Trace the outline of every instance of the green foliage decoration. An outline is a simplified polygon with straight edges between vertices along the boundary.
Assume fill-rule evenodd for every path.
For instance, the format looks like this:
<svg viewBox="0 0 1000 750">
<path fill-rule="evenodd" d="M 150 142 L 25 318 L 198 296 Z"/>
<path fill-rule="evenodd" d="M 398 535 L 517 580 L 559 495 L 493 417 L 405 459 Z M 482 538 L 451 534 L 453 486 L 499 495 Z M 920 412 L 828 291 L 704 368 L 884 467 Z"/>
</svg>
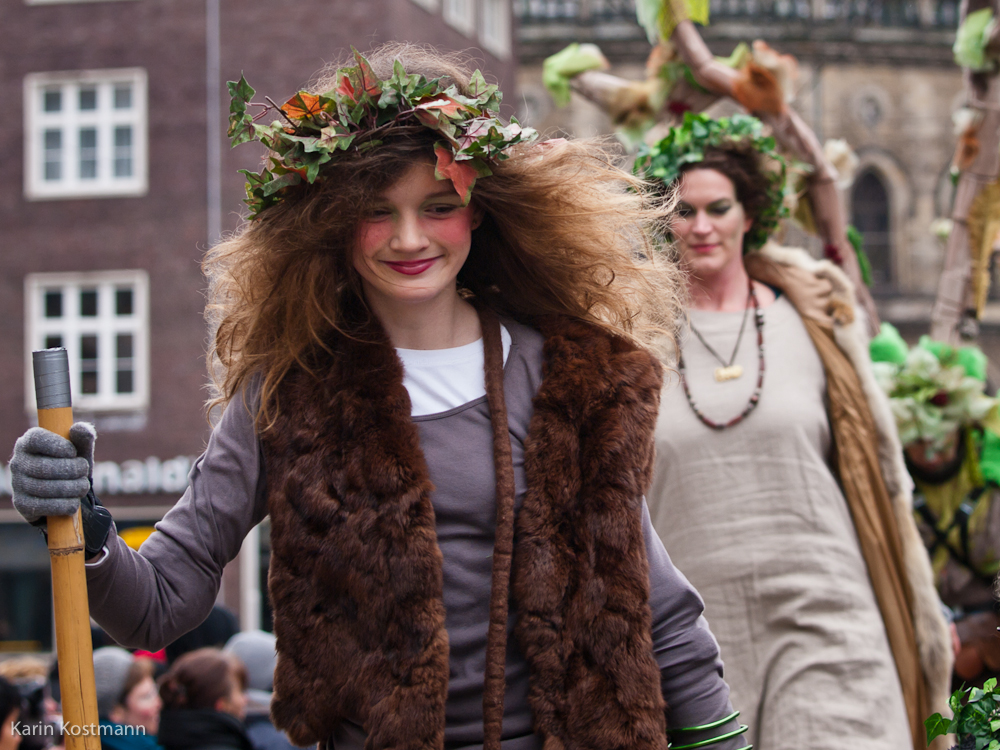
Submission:
<svg viewBox="0 0 1000 750">
<path fill-rule="evenodd" d="M 702 113 L 689 112 L 685 112 L 682 124 L 671 128 L 665 137 L 652 146 L 641 145 L 633 170 L 638 175 L 647 180 L 659 182 L 669 187 L 678 180 L 683 166 L 703 161 L 706 150 L 712 147 L 723 147 L 735 143 L 748 143 L 765 157 L 765 162 L 772 166 L 767 173 L 769 179 L 768 204 L 759 214 L 744 239 L 744 250 L 749 251 L 762 246 L 787 213 L 783 194 L 786 175 L 786 160 L 777 152 L 774 138 L 763 134 L 763 124 L 754 117 L 739 114 L 724 118 L 714 119 Z"/>
<path fill-rule="evenodd" d="M 549 92 L 558 107 L 568 106 L 570 100 L 570 79 L 589 70 L 600 69 L 607 66 L 607 60 L 595 44 L 572 43 L 562 50 L 546 58 L 543 63 L 543 84 Z"/>
<path fill-rule="evenodd" d="M 895 328 L 890 323 L 883 323 L 880 333 L 871 340 L 869 347 L 873 372 L 878 383 L 889 398 L 900 439 L 904 446 L 917 441 L 926 441 L 928 452 L 934 454 L 944 449 L 950 436 L 961 427 L 978 425 L 995 435 L 1000 435 L 1000 400 L 985 395 L 986 359 L 981 350 L 973 346 L 954 347 L 922 336 L 917 346 L 909 349 Z"/>
<path fill-rule="evenodd" d="M 266 166 L 258 173 L 240 169 L 246 177 L 247 203 L 252 221 L 285 197 L 288 188 L 303 183 L 314 184 L 322 179 L 323 167 L 350 150 L 361 152 L 380 146 L 379 135 L 395 124 L 412 121 L 437 132 L 442 138 L 434 144 L 436 179 L 450 179 L 465 203 L 469 201 L 476 178 L 491 176 L 490 163 L 507 159 L 506 149 L 518 143 L 533 141 L 538 135 L 532 128 L 521 127 L 514 117 L 506 125 L 497 117 L 502 94 L 495 85 L 488 84 L 478 69 L 471 77 L 471 96 L 462 95 L 454 85 L 445 86 L 441 80 L 408 74 L 397 60 L 391 78 L 380 81 L 363 55 L 353 50 L 356 64 L 336 71 L 336 88 L 316 95 L 301 90 L 280 106 L 268 99 L 266 104 L 251 102 L 256 92 L 244 79 L 228 83 L 231 100 L 228 132 L 233 146 L 257 140 L 269 149 Z M 272 110 L 280 117 L 266 126 L 256 122 Z M 252 107 L 262 108 L 256 116 L 247 111 Z"/>
<path fill-rule="evenodd" d="M 846 235 L 855 253 L 860 269 L 862 280 L 866 286 L 871 287 L 872 283 L 872 277 L 871 264 L 863 246 L 863 235 L 857 228 L 852 225 L 848 225 L 846 229 Z"/>
<path fill-rule="evenodd" d="M 959 741 L 958 747 L 962 750 L 1000 750 L 1000 693 L 996 693 L 997 679 L 991 678 L 985 682 L 982 688 L 963 688 L 952 694 L 949 703 L 955 718 L 947 719 L 936 713 L 924 721 L 928 746 L 935 738 L 948 734 L 955 734 Z"/>
<path fill-rule="evenodd" d="M 709 0 L 636 0 L 636 12 L 638 23 L 645 29 L 649 43 L 654 45 L 659 41 L 669 41 L 674 30 L 680 21 L 687 20 L 704 25 L 709 24 Z"/>
<path fill-rule="evenodd" d="M 995 68 L 995 60 L 987 54 L 986 47 L 996 23 L 992 9 L 987 7 L 968 14 L 958 29 L 953 47 L 953 52 L 956 63 L 962 67 L 968 68 L 974 72 L 989 72 Z"/>
</svg>

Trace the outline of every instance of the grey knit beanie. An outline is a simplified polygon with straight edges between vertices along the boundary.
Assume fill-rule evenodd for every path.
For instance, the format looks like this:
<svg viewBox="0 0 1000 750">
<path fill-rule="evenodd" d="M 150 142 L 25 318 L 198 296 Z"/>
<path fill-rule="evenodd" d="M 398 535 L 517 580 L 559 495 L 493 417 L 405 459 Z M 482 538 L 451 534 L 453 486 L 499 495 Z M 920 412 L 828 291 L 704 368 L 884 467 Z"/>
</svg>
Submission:
<svg viewBox="0 0 1000 750">
<path fill-rule="evenodd" d="M 246 667 L 248 680 L 248 689 L 267 692 L 273 692 L 273 679 L 276 662 L 276 639 L 274 635 L 260 630 L 254 630 L 237 633 L 230 638 L 224 647 L 224 651 L 231 653 L 240 659 Z"/>
<path fill-rule="evenodd" d="M 113 646 L 98 648 L 93 652 L 95 681 L 99 717 L 107 718 L 110 712 L 119 702 L 129 671 L 134 659 L 131 653 L 119 647 Z"/>
</svg>

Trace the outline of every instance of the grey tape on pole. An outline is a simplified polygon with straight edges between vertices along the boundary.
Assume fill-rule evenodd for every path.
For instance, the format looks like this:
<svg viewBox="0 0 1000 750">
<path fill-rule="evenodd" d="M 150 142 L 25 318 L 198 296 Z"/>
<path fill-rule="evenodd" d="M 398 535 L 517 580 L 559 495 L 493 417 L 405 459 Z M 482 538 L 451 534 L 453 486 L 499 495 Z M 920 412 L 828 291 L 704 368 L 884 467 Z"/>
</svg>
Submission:
<svg viewBox="0 0 1000 750">
<path fill-rule="evenodd" d="M 61 347 L 32 352 L 32 357 L 36 400 L 38 409 L 47 409 L 71 407 L 71 397 L 68 360 L 66 349 Z"/>
</svg>

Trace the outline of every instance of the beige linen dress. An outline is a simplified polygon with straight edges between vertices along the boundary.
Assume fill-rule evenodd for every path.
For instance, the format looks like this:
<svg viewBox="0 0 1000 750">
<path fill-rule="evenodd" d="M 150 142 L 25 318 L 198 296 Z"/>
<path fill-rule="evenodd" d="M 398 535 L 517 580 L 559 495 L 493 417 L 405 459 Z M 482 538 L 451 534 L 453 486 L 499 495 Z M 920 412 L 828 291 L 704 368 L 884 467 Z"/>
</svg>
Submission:
<svg viewBox="0 0 1000 750">
<path fill-rule="evenodd" d="M 719 642 L 732 701 L 750 728 L 750 739 L 757 750 L 912 750 L 912 744 L 898 676 L 848 507 L 830 467 L 831 437 L 825 406 L 826 383 L 822 363 L 794 307 L 781 296 L 764 310 L 765 378 L 759 406 L 740 424 L 722 431 L 712 430 L 695 417 L 675 374 L 667 377 L 656 434 L 658 459 L 648 501 L 653 523 L 673 561 L 705 598 L 705 614 Z M 707 418 L 724 423 L 744 410 L 758 379 L 757 333 L 750 317 L 735 361 L 745 369 L 741 379 L 720 383 L 713 378 L 719 364 L 693 334 L 684 334 L 682 344 L 692 398 Z M 743 312 L 723 313 L 691 310 L 691 322 L 721 357 L 729 358 L 735 344 Z"/>
</svg>

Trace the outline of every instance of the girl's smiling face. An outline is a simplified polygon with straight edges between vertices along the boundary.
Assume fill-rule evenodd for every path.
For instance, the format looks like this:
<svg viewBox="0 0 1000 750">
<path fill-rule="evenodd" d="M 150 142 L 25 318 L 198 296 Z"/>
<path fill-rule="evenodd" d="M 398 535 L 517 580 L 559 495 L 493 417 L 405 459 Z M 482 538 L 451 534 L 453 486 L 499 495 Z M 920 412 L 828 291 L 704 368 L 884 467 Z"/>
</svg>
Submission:
<svg viewBox="0 0 1000 750">
<path fill-rule="evenodd" d="M 359 226 L 352 259 L 354 268 L 359 272 L 368 302 L 376 307 L 423 304 L 437 299 L 444 295 L 457 295 L 456 278 L 470 252 L 472 231 L 479 223 L 482 214 L 471 206 L 464 206 L 450 180 L 436 180 L 431 163 L 416 162 L 396 182 L 384 191 Z"/>
<path fill-rule="evenodd" d="M 752 224 L 752 219 L 747 217 L 742 205 L 737 201 L 733 182 L 719 171 L 705 168 L 685 172 L 679 185 L 678 202 L 672 228 L 682 260 L 694 276 L 702 280 L 707 280 L 727 269 L 734 263 L 742 263 L 743 237 Z"/>
<path fill-rule="evenodd" d="M 125 698 L 124 707 L 119 723 L 128 725 L 145 727 L 147 734 L 155 735 L 158 731 L 159 719 L 162 704 L 156 684 L 151 677 L 147 677 L 134 686 Z"/>
</svg>

